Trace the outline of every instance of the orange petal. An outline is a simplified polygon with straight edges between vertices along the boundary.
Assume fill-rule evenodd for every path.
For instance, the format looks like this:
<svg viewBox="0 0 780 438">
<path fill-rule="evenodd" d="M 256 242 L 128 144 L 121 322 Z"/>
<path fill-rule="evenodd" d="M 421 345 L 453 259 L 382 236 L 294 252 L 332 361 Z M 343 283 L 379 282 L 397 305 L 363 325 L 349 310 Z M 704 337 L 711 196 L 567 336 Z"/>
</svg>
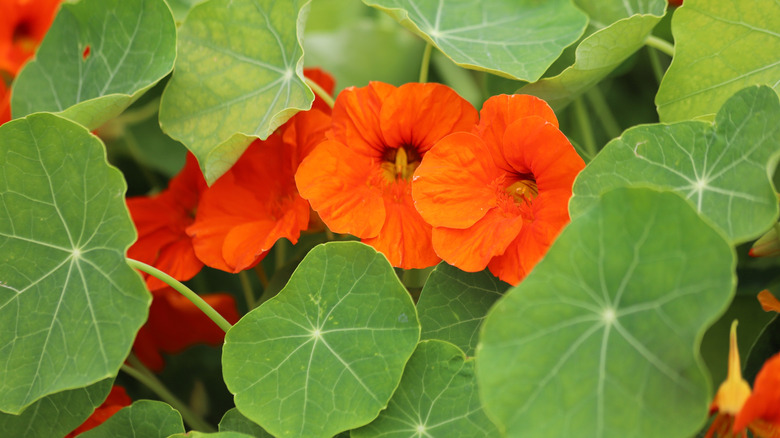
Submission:
<svg viewBox="0 0 780 438">
<path fill-rule="evenodd" d="M 385 221 L 385 208 L 382 196 L 382 187 L 378 186 L 382 178 L 378 160 L 355 152 L 350 148 L 336 141 L 325 141 L 317 146 L 301 163 L 295 176 L 296 183 L 301 196 L 309 201 L 313 209 L 317 211 L 324 223 L 335 233 L 348 233 L 363 238 L 374 237 L 378 235 Z"/>
<path fill-rule="evenodd" d="M 122 386 L 113 385 L 105 401 L 99 406 L 95 410 L 80 426 L 65 436 L 65 438 L 70 438 L 75 437 L 104 423 L 109 418 L 124 407 L 128 406 L 133 402 Z"/>
<path fill-rule="evenodd" d="M 424 154 L 438 141 L 450 133 L 461 131 L 471 131 L 478 121 L 478 113 L 469 102 L 461 97 L 449 87 L 434 83 L 407 83 L 398 88 L 383 101 L 380 116 L 380 123 L 386 145 L 395 148 L 406 145 L 413 145 L 420 154 Z"/>
<path fill-rule="evenodd" d="M 761 291 L 758 295 L 758 299 L 764 311 L 768 312 L 772 311 L 780 313 L 780 302 L 768 289 Z"/>
<path fill-rule="evenodd" d="M 491 184 L 500 174 L 490 158 L 488 150 L 479 137 L 469 133 L 456 133 L 448 136 L 437 143 L 425 156 L 414 174 L 412 186 L 412 194 L 415 201 L 415 206 L 427 223 L 434 226 L 461 229 L 472 226 L 497 204 L 495 188 Z"/>
<path fill-rule="evenodd" d="M 359 88 L 350 87 L 341 91 L 336 99 L 332 114 L 332 126 L 334 139 L 346 145 L 353 150 L 366 155 L 381 158 L 385 145 L 380 126 L 379 115 L 383 100 L 396 88 L 391 85 L 372 81 L 368 86 Z"/>
<path fill-rule="evenodd" d="M 295 148 L 295 160 L 294 166 L 295 170 L 302 160 L 320 143 L 325 140 L 325 134 L 330 127 L 331 119 L 327 114 L 313 108 L 312 110 L 298 113 L 289 120 L 284 126 L 284 131 L 283 135 L 284 147 Z"/>
<path fill-rule="evenodd" d="M 167 274 L 180 281 L 185 281 L 194 277 L 203 268 L 203 263 L 197 258 L 190 237 L 185 239 L 181 239 L 166 246 L 161 249 L 154 266 Z M 152 276 L 148 276 L 147 281 L 147 286 L 152 290 L 167 287 L 167 284 Z"/>
<path fill-rule="evenodd" d="M 385 255 L 393 266 L 405 269 L 421 269 L 435 265 L 441 260 L 434 251 L 431 240 L 431 226 L 424 221 L 414 207 L 407 183 L 400 181 L 387 191 L 384 200 L 386 219 L 380 233 L 375 237 L 361 240 Z"/>
<path fill-rule="evenodd" d="M 12 76 L 16 76 L 24 63 L 32 56 L 45 35 L 55 16 L 61 0 L 11 1 L 5 0 L 0 2 L 0 70 L 8 71 Z"/>
<path fill-rule="evenodd" d="M 10 89 L 6 87 L 4 80 L 0 77 L 0 126 L 11 119 L 11 113 L 10 102 L 11 94 Z"/>
<path fill-rule="evenodd" d="M 761 420 L 774 427 L 774 431 L 780 436 L 780 352 L 767 360 L 757 375 L 754 384 L 754 389 L 751 395 L 747 399 L 736 417 L 734 427 L 734 431 L 740 431 L 757 420 Z"/>
<path fill-rule="evenodd" d="M 514 94 L 516 95 L 500 95 L 491 97 L 484 103 L 480 113 L 480 121 L 474 132 L 483 139 L 490 149 L 497 166 L 507 171 L 511 170 L 503 155 L 503 149 L 502 144 L 505 132 L 509 126 L 517 120 L 530 116 L 538 116 L 558 127 L 558 122 L 553 111 L 545 101 L 534 96 Z"/>
<path fill-rule="evenodd" d="M 319 68 L 305 68 L 303 72 L 305 77 L 316 83 L 318 85 L 330 95 L 332 96 L 335 88 L 335 79 L 330 74 Z M 315 99 L 312 105 L 312 109 L 316 109 L 330 114 L 331 109 L 320 97 L 315 94 Z"/>
</svg>

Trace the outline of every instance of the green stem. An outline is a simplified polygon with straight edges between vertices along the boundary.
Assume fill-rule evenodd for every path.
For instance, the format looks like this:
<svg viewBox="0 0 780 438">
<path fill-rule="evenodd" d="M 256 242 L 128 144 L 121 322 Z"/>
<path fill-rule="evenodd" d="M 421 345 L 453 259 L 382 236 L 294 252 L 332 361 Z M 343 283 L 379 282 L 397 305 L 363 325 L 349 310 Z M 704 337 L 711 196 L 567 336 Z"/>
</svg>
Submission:
<svg viewBox="0 0 780 438">
<path fill-rule="evenodd" d="M 188 406 L 172 393 L 167 388 L 164 384 L 135 357 L 131 355 L 127 361 L 133 363 L 133 367 L 122 363 L 121 370 L 137 380 L 154 392 L 160 399 L 167 403 L 177 410 L 181 415 L 183 420 L 191 427 L 196 430 L 204 432 L 216 432 L 216 429 L 209 424 L 202 418 L 191 410 Z"/>
<path fill-rule="evenodd" d="M 305 80 L 306 84 L 312 89 L 315 94 L 319 97 L 331 108 L 333 108 L 335 104 L 334 98 L 328 94 L 320 85 L 306 77 Z"/>
<path fill-rule="evenodd" d="M 160 104 L 160 97 L 151 100 L 142 106 L 125 112 L 116 118 L 116 121 L 120 122 L 123 124 L 136 124 L 152 117 L 157 114 Z"/>
<path fill-rule="evenodd" d="M 245 271 L 241 271 L 239 274 L 239 278 L 241 283 L 242 289 L 247 306 L 248 312 L 255 308 L 255 300 L 250 279 L 248 273 Z"/>
<path fill-rule="evenodd" d="M 663 70 L 661 66 L 660 60 L 658 56 L 657 50 L 651 47 L 648 47 L 648 53 L 651 66 L 653 72 L 659 86 L 663 77 Z"/>
<path fill-rule="evenodd" d="M 281 239 L 276 242 L 275 253 L 275 262 L 274 266 L 277 271 L 285 265 L 287 256 L 287 239 Z"/>
<path fill-rule="evenodd" d="M 423 54 L 419 77 L 419 82 L 423 83 L 427 82 L 431 56 L 432 52 L 433 45 L 427 42 Z"/>
<path fill-rule="evenodd" d="M 254 268 L 255 271 L 258 278 L 260 282 L 263 287 L 265 294 L 265 289 L 267 289 L 269 284 L 269 281 L 264 269 L 262 265 L 262 263 L 258 263 Z"/>
<path fill-rule="evenodd" d="M 598 152 L 590 122 L 590 120 L 586 108 L 581 96 L 573 102 L 577 122 L 583 137 L 584 148 L 587 154 L 592 158 L 596 156 Z"/>
<path fill-rule="evenodd" d="M 674 57 L 675 49 L 673 45 L 667 41 L 657 37 L 653 35 L 649 35 L 645 41 L 645 45 L 656 49 L 666 54 L 671 57 Z"/>
<path fill-rule="evenodd" d="M 586 92 L 586 97 L 593 108 L 601 123 L 609 137 L 610 138 L 615 138 L 619 136 L 621 132 L 621 129 L 608 105 L 604 96 L 597 85 Z"/>
<path fill-rule="evenodd" d="M 222 329 L 226 332 L 233 326 L 228 321 L 198 295 L 186 286 L 169 275 L 151 266 L 139 261 L 133 259 L 127 258 L 127 263 L 132 267 L 155 277 L 159 279 L 173 288 L 186 297 Z"/>
</svg>

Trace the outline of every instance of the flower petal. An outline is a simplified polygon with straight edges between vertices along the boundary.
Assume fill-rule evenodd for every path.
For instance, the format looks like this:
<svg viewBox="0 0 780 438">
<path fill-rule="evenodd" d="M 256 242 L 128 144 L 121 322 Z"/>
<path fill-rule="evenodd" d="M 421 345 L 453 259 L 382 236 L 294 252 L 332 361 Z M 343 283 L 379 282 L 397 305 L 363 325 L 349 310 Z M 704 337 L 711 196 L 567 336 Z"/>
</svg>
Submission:
<svg viewBox="0 0 780 438">
<path fill-rule="evenodd" d="M 780 313 L 780 302 L 768 289 L 761 291 L 758 295 L 758 299 L 764 311 L 768 312 L 772 311 Z"/>
<path fill-rule="evenodd" d="M 396 88 L 391 85 L 379 82 L 371 82 L 368 86 L 359 88 L 351 87 L 342 90 L 336 99 L 332 114 L 332 122 L 333 138 L 347 146 L 351 149 L 367 156 L 381 158 L 385 142 L 380 128 L 379 115 L 383 100 Z"/>
<path fill-rule="evenodd" d="M 734 425 L 734 431 L 739 431 L 747 427 L 757 419 L 767 422 L 774 426 L 776 433 L 780 427 L 780 353 L 778 353 L 768 359 L 764 364 L 755 379 L 753 392 L 747 399 L 736 417 Z"/>
</svg>

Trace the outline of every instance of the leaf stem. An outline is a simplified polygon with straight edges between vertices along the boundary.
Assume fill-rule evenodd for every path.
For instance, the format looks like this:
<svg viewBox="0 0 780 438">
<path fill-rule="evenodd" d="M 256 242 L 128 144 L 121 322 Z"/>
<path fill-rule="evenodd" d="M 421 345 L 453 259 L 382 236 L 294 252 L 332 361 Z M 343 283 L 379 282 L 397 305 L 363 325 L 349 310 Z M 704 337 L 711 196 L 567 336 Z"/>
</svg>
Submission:
<svg viewBox="0 0 780 438">
<path fill-rule="evenodd" d="M 255 300 L 250 279 L 247 271 L 239 271 L 239 277 L 241 284 L 243 293 L 246 303 L 247 307 L 247 311 L 251 311 L 255 306 Z"/>
<path fill-rule="evenodd" d="M 647 49 L 651 67 L 658 84 L 660 85 L 661 81 L 663 77 L 663 71 L 658 55 L 657 50 L 649 46 Z"/>
<path fill-rule="evenodd" d="M 204 313 L 224 331 L 227 332 L 232 326 L 228 321 L 198 295 L 186 286 L 166 273 L 137 260 L 127 258 L 127 263 L 132 267 L 155 277 L 172 287 L 187 298 Z"/>
<path fill-rule="evenodd" d="M 671 57 L 674 57 L 675 49 L 673 45 L 667 41 L 657 37 L 653 35 L 649 35 L 645 41 L 645 45 L 651 47 L 660 51 L 666 54 Z"/>
<path fill-rule="evenodd" d="M 431 56 L 433 47 L 432 43 L 426 43 L 422 58 L 420 71 L 419 78 L 419 82 L 423 83 L 427 82 Z"/>
<path fill-rule="evenodd" d="M 609 138 L 615 138 L 619 136 L 621 132 L 620 126 L 617 122 L 598 85 L 596 85 L 587 91 L 585 95 L 597 115 Z"/>
<path fill-rule="evenodd" d="M 585 105 L 581 97 L 578 97 L 573 103 L 577 122 L 582 135 L 585 151 L 590 157 L 595 157 L 598 152 L 589 118 Z"/>
<path fill-rule="evenodd" d="M 254 269 L 259 280 L 264 289 L 264 293 L 265 293 L 265 289 L 267 289 L 269 284 L 269 281 L 264 269 L 262 265 L 262 263 L 258 263 L 254 268 Z"/>
<path fill-rule="evenodd" d="M 335 104 L 333 97 L 323 89 L 320 85 L 308 78 L 305 78 L 305 83 L 312 89 L 315 94 L 319 97 L 331 108 L 333 108 Z"/>
<path fill-rule="evenodd" d="M 196 430 L 204 432 L 214 432 L 217 430 L 209 424 L 202 418 L 191 410 L 188 406 L 177 397 L 147 368 L 132 354 L 128 358 L 128 362 L 132 363 L 132 367 L 126 364 L 122 364 L 121 370 L 137 380 L 148 388 L 164 401 L 180 412 L 183 420 L 191 427 Z"/>
</svg>

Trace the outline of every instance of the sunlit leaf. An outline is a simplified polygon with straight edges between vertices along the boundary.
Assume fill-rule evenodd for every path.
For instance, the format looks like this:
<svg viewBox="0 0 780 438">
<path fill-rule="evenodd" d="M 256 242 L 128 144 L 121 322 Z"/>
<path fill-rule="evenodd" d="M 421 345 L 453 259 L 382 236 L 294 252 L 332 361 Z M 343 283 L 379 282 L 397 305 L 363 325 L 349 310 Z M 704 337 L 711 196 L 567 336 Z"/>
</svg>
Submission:
<svg viewBox="0 0 780 438">
<path fill-rule="evenodd" d="M 18 413 L 41 397 L 65 390 L 86 386 L 115 375 L 128 353 L 136 333 L 145 320 L 150 300 L 140 277 L 125 263 L 125 251 L 135 238 L 135 231 L 124 202 L 126 185 L 121 173 L 107 164 L 103 144 L 83 127 L 57 116 L 43 113 L 0 125 L 0 371 L 0 411 Z"/>
<path fill-rule="evenodd" d="M 64 436 L 84 422 L 94 410 L 98 406 L 105 400 L 110 391 L 113 379 L 107 379 L 84 388 L 69 390 L 47 396 L 36 401 L 19 415 L 8 414 L 0 412 L 0 437 L 48 438 Z"/>
<path fill-rule="evenodd" d="M 369 246 L 356 242 L 335 242 L 315 247 L 300 264 L 286 286 L 277 296 L 246 315 L 227 332 L 223 352 L 223 372 L 228 389 L 235 394 L 236 405 L 243 414 L 275 436 L 331 437 L 339 432 L 367 424 L 384 408 L 398 384 L 405 364 L 413 352 L 419 338 L 420 328 L 414 304 L 385 257 Z"/>
<path fill-rule="evenodd" d="M 261 427 L 247 418 L 239 412 L 237 408 L 232 408 L 225 413 L 219 424 L 219 431 L 230 431 L 243 433 L 256 438 L 270 438 L 273 436 L 269 434 Z"/>
<path fill-rule="evenodd" d="M 118 0 L 82 0 L 76 3 L 65 2 L 40 47 L 34 60 L 28 63 L 14 82 L 12 105 L 14 118 L 41 111 L 57 112 L 92 129 L 119 114 L 141 95 L 171 71 L 176 55 L 176 29 L 170 10 L 163 0 L 126 1 Z"/>
<path fill-rule="evenodd" d="M 780 20 L 780 2 L 761 0 L 686 0 L 683 6 L 676 11 L 672 20 L 672 30 L 675 41 L 675 56 L 662 82 L 655 100 L 661 121 L 670 122 L 702 117 L 711 119 L 725 101 L 737 91 L 749 85 L 768 85 L 780 92 L 780 36 L 778 32 Z"/>
<path fill-rule="evenodd" d="M 79 435 L 80 438 L 99 438 L 103 437 L 122 438 L 134 438 L 138 437 L 149 438 L 166 438 L 173 434 L 185 432 L 181 415 L 169 405 L 163 402 L 148 400 L 141 400 L 121 409 L 97 427 Z"/>
<path fill-rule="evenodd" d="M 738 93 L 726 103 L 718 114 L 714 124 L 702 121 L 690 121 L 667 125 L 648 125 L 631 128 L 620 137 L 607 144 L 600 154 L 584 169 L 575 182 L 570 208 L 572 216 L 580 215 L 600 194 L 613 188 L 632 185 L 651 186 L 675 191 L 690 200 L 702 214 L 719 226 L 734 242 L 744 242 L 761 234 L 778 219 L 778 203 L 770 177 L 780 156 L 780 105 L 777 95 L 767 87 L 751 87 Z"/>
<path fill-rule="evenodd" d="M 400 384 L 388 406 L 375 421 L 364 427 L 351 432 L 351 438 L 388 437 L 404 438 L 413 436 L 457 438 L 486 437 L 498 436 L 496 428 L 485 415 L 478 399 L 473 359 L 466 359 L 462 351 L 450 343 L 437 340 L 421 341 L 408 362 Z"/>
<path fill-rule="evenodd" d="M 441 1 L 437 0 L 362 0 L 368 5 L 385 11 L 406 27 L 431 43 L 460 66 L 486 71 L 510 78 L 532 81 L 537 80 L 562 52 L 564 48 L 575 42 L 583 32 L 587 23 L 587 16 L 574 6 L 570 0 L 550 0 L 546 1 L 526 0 Z"/>
<path fill-rule="evenodd" d="M 178 51 L 174 73 L 163 94 L 160 111 L 160 123 L 167 134 L 185 144 L 197 156 L 208 182 L 213 182 L 232 166 L 254 138 L 264 139 L 299 110 L 310 108 L 314 94 L 303 81 L 302 49 L 300 43 L 309 0 L 274 1 L 270 0 L 210 0 L 193 7 L 179 30 Z"/>
<path fill-rule="evenodd" d="M 735 291 L 735 254 L 720 232 L 712 228 L 677 194 L 637 188 L 606 192 L 595 206 L 571 222 L 532 272 L 493 307 L 484 322 L 476 358 L 478 383 L 485 412 L 510 436 L 575 437 L 690 437 L 703 425 L 711 395 L 711 386 L 698 352 L 704 330 L 727 306 Z"/>
<path fill-rule="evenodd" d="M 590 25 L 597 30 L 581 42 L 576 49 L 576 62 L 556 77 L 546 78 L 521 88 L 520 93 L 536 95 L 545 100 L 556 110 L 560 110 L 581 94 L 595 85 L 638 50 L 644 46 L 644 41 L 664 14 L 665 0 L 657 0 L 650 2 L 625 2 L 617 0 L 581 2 L 586 4 L 590 13 L 591 21 Z"/>
<path fill-rule="evenodd" d="M 431 273 L 421 293 L 417 307 L 422 328 L 421 339 L 437 339 L 447 341 L 459 347 L 469 356 L 473 356 L 477 343 L 478 330 L 488 310 L 499 297 L 508 289 L 509 285 L 492 276 L 487 270 L 475 273 L 464 272 L 446 263 L 440 263 Z"/>
</svg>

